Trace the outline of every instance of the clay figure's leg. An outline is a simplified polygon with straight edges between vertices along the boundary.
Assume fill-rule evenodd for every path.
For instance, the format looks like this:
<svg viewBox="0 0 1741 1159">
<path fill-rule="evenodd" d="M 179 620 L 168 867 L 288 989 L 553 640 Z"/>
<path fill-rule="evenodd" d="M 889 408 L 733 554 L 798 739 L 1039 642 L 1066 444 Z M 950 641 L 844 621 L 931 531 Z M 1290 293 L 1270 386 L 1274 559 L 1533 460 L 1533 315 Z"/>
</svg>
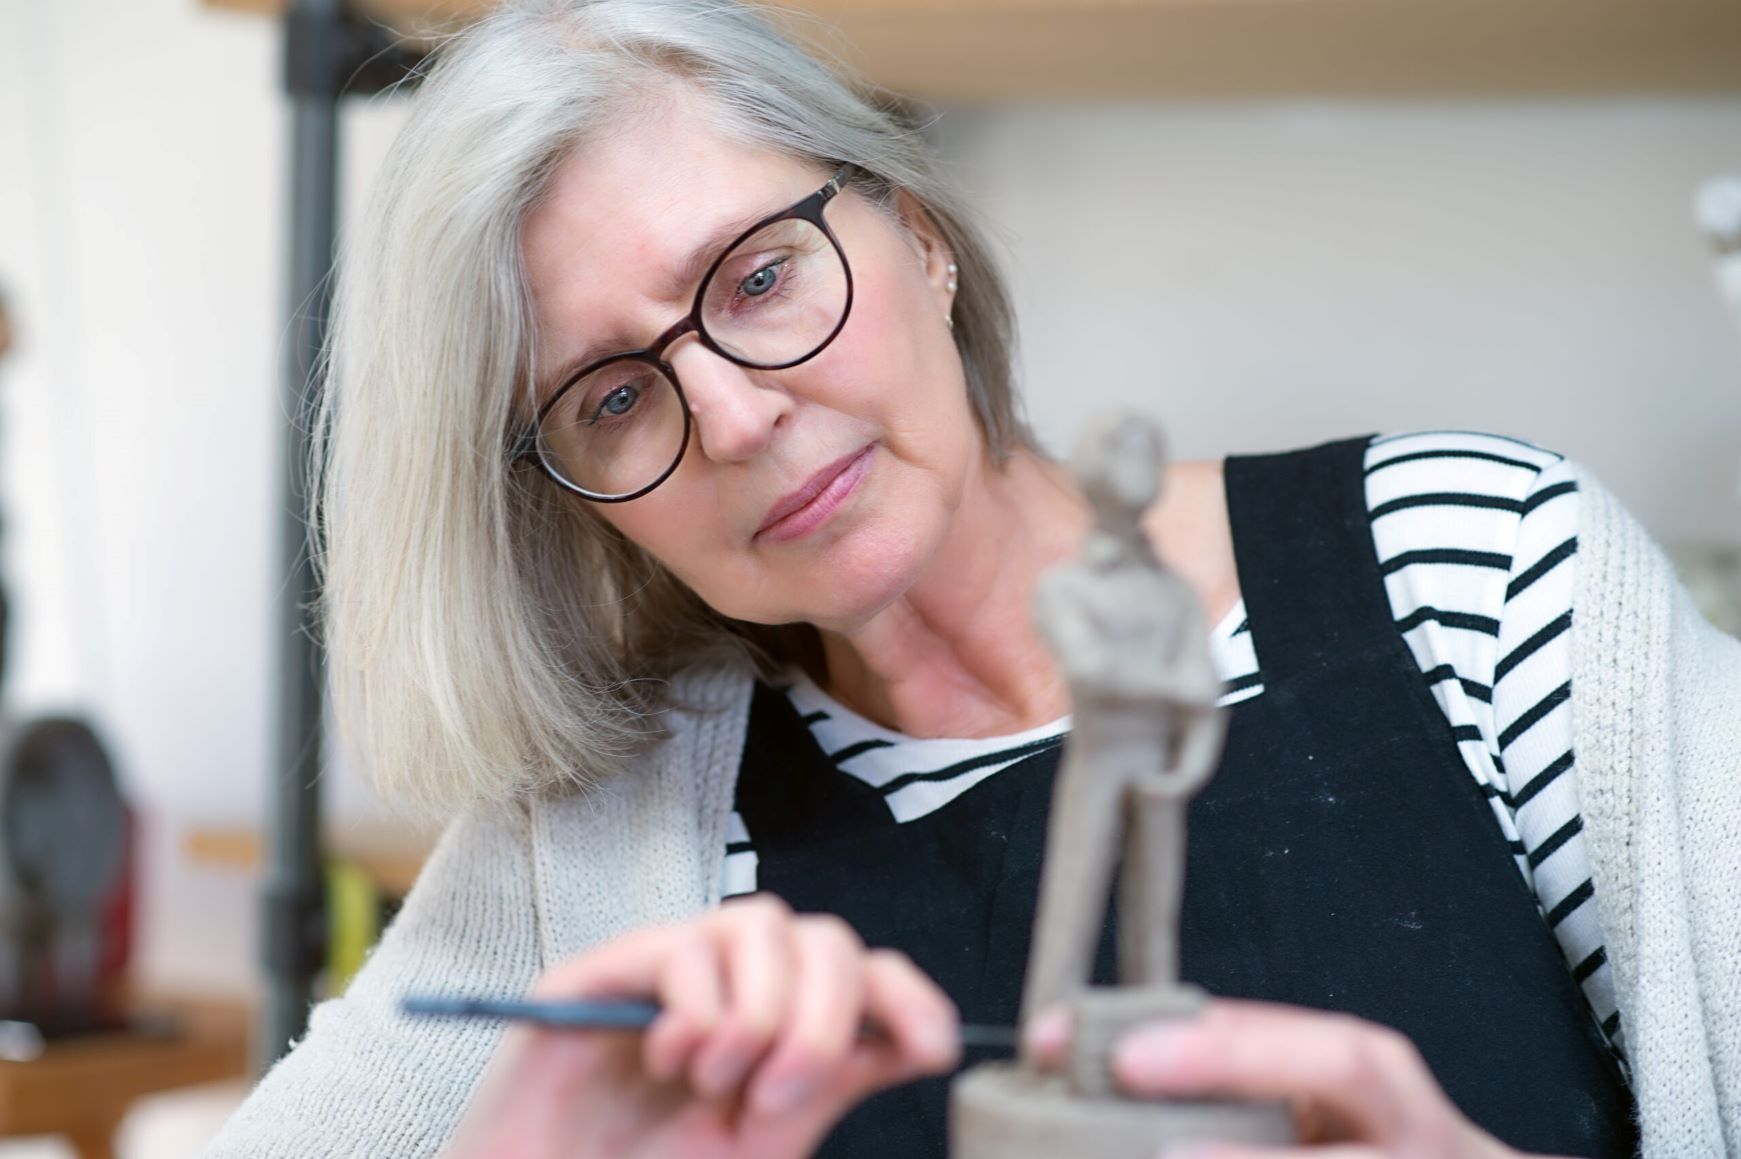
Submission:
<svg viewBox="0 0 1741 1159">
<path fill-rule="evenodd" d="M 1228 726 L 1226 715 L 1214 707 L 1214 700 L 1210 698 L 1193 705 L 1180 707 L 1176 714 L 1177 726 L 1180 730 L 1172 767 L 1165 775 L 1165 785 L 1182 800 L 1194 796 L 1213 776 L 1219 767 Z"/>
<path fill-rule="evenodd" d="M 1124 786 L 1097 765 L 1092 744 L 1082 744 L 1079 732 L 1076 742 L 1067 747 L 1054 790 L 1022 1010 L 1024 1021 L 1040 1010 L 1067 998 L 1087 984 L 1110 897 L 1110 881 L 1124 821 L 1119 803 Z"/>
<path fill-rule="evenodd" d="M 1122 985 L 1174 987 L 1179 983 L 1178 946 L 1185 868 L 1185 802 L 1172 792 L 1160 788 L 1152 777 L 1133 786 L 1128 798 L 1131 815 L 1119 888 L 1119 980 Z"/>
</svg>

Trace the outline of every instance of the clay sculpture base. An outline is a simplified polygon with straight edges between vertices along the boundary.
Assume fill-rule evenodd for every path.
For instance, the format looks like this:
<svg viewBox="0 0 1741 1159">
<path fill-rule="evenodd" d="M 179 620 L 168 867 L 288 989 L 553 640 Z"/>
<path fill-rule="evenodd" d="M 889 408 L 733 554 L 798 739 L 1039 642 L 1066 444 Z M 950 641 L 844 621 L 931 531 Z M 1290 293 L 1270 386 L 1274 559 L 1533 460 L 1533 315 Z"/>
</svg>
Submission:
<svg viewBox="0 0 1741 1159">
<path fill-rule="evenodd" d="M 1159 1147 L 1197 1140 L 1285 1146 L 1296 1141 L 1292 1120 L 1284 1104 L 1205 1101 L 1139 1101 L 1124 1097 L 1092 1098 L 1075 1093 L 1064 1075 L 1045 1074 L 1011 1063 L 986 1063 L 971 1069 L 953 1084 L 950 1114 L 951 1159 L 1153 1159 Z"/>
</svg>

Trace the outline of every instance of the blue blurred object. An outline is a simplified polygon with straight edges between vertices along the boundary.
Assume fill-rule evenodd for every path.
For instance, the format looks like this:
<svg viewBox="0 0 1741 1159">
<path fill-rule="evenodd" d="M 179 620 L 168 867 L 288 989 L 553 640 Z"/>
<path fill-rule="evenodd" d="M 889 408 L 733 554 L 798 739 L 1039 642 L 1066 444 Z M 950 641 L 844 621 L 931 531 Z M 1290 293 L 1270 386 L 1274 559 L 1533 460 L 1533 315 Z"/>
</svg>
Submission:
<svg viewBox="0 0 1741 1159">
<path fill-rule="evenodd" d="M 554 1028 L 585 1030 L 643 1030 L 657 1018 L 663 1008 L 655 1001 L 643 999 L 620 999 L 557 1001 L 505 1000 L 450 996 L 419 996 L 402 999 L 401 1012 L 416 1016 L 505 1019 L 530 1022 Z M 960 1038 L 963 1047 L 1015 1050 L 1018 1034 L 1012 1026 L 962 1025 Z M 882 1032 L 869 1026 L 861 1033 L 875 1037 Z"/>
</svg>

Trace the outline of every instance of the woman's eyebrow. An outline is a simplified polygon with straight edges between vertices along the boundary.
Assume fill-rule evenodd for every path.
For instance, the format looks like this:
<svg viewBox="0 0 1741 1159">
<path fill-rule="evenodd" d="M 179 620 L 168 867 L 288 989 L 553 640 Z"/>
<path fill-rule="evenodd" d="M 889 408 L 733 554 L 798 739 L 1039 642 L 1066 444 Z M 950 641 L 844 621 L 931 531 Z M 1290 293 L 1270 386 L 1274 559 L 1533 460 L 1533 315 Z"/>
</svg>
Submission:
<svg viewBox="0 0 1741 1159">
<path fill-rule="evenodd" d="M 679 298 L 698 282 L 723 249 L 759 222 L 771 215 L 769 210 L 759 209 L 722 223 L 713 229 L 679 266 L 670 274 L 662 286 L 662 297 Z M 630 349 L 626 341 L 612 336 L 588 343 L 578 354 L 565 360 L 546 375 L 541 375 L 535 386 L 535 398 L 541 406 L 557 388 L 581 369 L 605 356 Z"/>
<path fill-rule="evenodd" d="M 697 283 L 724 248 L 771 213 L 765 209 L 759 209 L 718 225 L 669 277 L 663 287 L 666 296 L 674 298 L 681 296 Z"/>
</svg>

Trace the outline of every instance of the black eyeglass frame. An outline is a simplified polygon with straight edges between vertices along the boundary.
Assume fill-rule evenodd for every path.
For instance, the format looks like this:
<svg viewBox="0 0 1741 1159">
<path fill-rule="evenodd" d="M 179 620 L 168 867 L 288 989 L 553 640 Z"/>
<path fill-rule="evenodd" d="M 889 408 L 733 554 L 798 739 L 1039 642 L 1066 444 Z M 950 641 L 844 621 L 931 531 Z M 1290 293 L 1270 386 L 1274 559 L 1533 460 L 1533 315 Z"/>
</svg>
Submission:
<svg viewBox="0 0 1741 1159">
<path fill-rule="evenodd" d="M 845 162 L 820 189 L 786 209 L 755 222 L 722 249 L 698 283 L 690 312 L 659 335 L 649 347 L 607 356 L 588 364 L 566 378 L 541 407 L 512 450 L 511 461 L 530 459 L 557 484 L 587 500 L 600 503 L 619 503 L 642 497 L 663 483 L 680 466 L 690 440 L 694 418 L 674 368 L 662 356 L 667 347 L 690 332 L 709 350 L 736 365 L 752 369 L 780 370 L 798 366 L 815 357 L 835 339 L 850 316 L 853 300 L 853 275 L 843 247 L 823 216 L 823 210 L 845 186 L 858 167 Z M 723 347 L 707 332 L 702 315 L 703 301 L 716 272 L 741 243 L 772 224 L 796 218 L 816 226 L 834 248 L 845 278 L 846 296 L 841 316 L 834 328 L 812 349 L 798 358 L 776 363 L 763 363 L 747 359 Z M 683 435 L 676 454 L 669 466 L 647 485 L 629 493 L 611 494 L 590 491 L 566 479 L 545 460 L 537 435 L 544 418 L 574 385 L 608 366 L 623 362 L 649 363 L 671 383 L 683 414 Z"/>
</svg>

